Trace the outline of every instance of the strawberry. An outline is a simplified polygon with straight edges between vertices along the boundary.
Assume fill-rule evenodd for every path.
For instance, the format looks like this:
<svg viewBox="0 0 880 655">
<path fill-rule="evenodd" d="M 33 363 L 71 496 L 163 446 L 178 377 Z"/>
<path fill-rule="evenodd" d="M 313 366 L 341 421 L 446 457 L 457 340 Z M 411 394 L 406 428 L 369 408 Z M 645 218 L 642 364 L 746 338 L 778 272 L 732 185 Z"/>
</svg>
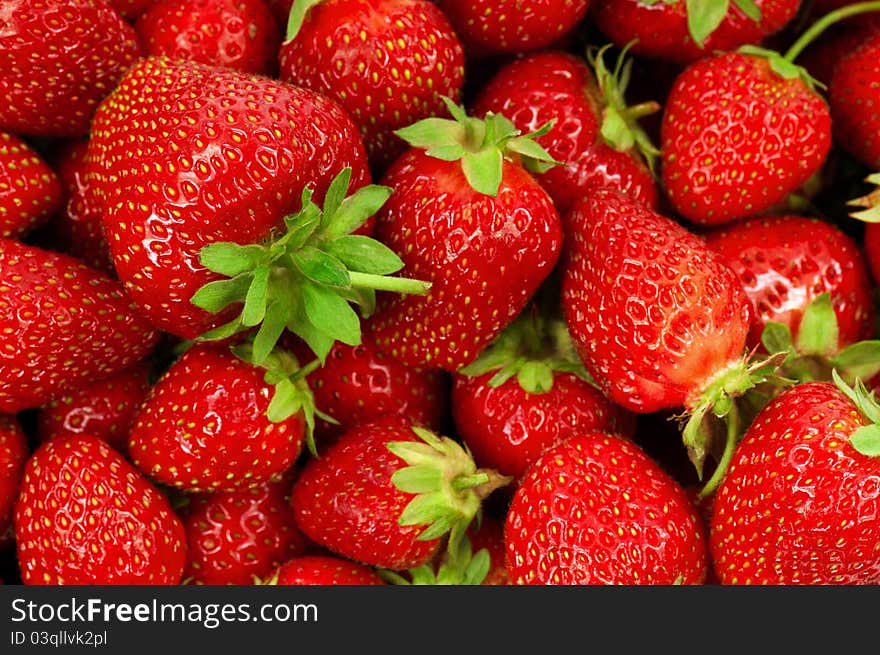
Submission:
<svg viewBox="0 0 880 655">
<path fill-rule="evenodd" d="M 0 416 L 0 542 L 12 522 L 14 508 L 19 492 L 21 479 L 25 463 L 30 453 L 26 434 L 15 416 Z"/>
<path fill-rule="evenodd" d="M 449 101 L 448 106 L 455 119 L 427 119 L 397 132 L 413 146 L 388 169 L 381 182 L 393 191 L 376 218 L 376 237 L 398 254 L 404 263 L 403 272 L 433 284 L 426 297 L 383 295 L 365 328 L 380 349 L 413 367 L 433 367 L 454 371 L 469 363 L 513 320 L 555 266 L 561 247 L 562 234 L 560 218 L 549 196 L 527 169 L 541 172 L 547 169 L 549 156 L 534 140 L 542 131 L 524 137 L 503 115 L 489 115 L 484 121 L 467 116 L 462 108 Z"/>
<path fill-rule="evenodd" d="M 263 0 L 157 0 L 141 14 L 134 25 L 137 36 L 145 56 L 165 56 L 221 66 L 249 73 L 269 75 L 274 72 L 281 36 L 275 17 Z"/>
<path fill-rule="evenodd" d="M 133 22 L 148 8 L 158 0 L 109 0 L 109 4 L 121 15 L 128 21 Z"/>
<path fill-rule="evenodd" d="M 285 480 L 274 482 L 266 482 L 241 491 L 198 495 L 191 497 L 183 510 L 183 523 L 187 539 L 187 561 L 184 577 L 193 583 L 213 585 L 226 584 L 251 584 L 255 578 L 267 575 L 287 559 L 304 555 L 308 547 L 308 542 L 298 529 L 289 510 L 287 494 L 291 484 Z"/>
<path fill-rule="evenodd" d="M 573 31 L 584 18 L 589 8 L 590 0 L 532 0 L 525 4 L 517 0 L 484 0 L 480 2 L 463 2 L 459 0 L 437 0 L 437 3 L 449 18 L 462 41 L 468 54 L 475 57 L 520 53 L 550 46 Z"/>
<path fill-rule="evenodd" d="M 427 564 L 440 552 L 442 537 L 449 531 L 450 548 L 454 550 L 474 517 L 480 512 L 481 499 L 510 480 L 492 471 L 478 469 L 468 454 L 456 443 L 447 437 L 440 437 L 400 416 L 388 415 L 351 428 L 317 458 L 307 460 L 292 488 L 291 502 L 299 528 L 312 541 L 338 555 L 368 565 L 400 571 Z"/>
<path fill-rule="evenodd" d="M 183 573 L 186 544 L 182 525 L 164 496 L 116 451 L 96 436 L 78 435 L 59 437 L 40 446 L 26 464 L 19 498 L 15 508 L 15 534 L 22 581 L 29 585 L 179 584 Z"/>
<path fill-rule="evenodd" d="M 739 51 L 706 57 L 688 66 L 676 79 L 668 97 L 661 128 L 662 181 L 671 204 L 684 218 L 701 225 L 719 225 L 766 212 L 803 184 L 822 167 L 831 145 L 831 120 L 827 103 L 810 87 L 805 71 L 791 63 L 799 50 L 791 49 L 784 57 L 769 51 L 747 47 Z"/>
<path fill-rule="evenodd" d="M 46 161 L 26 143 L 14 135 L 0 130 L 0 237 L 5 238 L 11 237 L 16 238 L 23 236 L 34 228 L 48 220 L 61 204 L 61 186 L 57 176 Z"/>
<path fill-rule="evenodd" d="M 635 429 L 635 416 L 611 402 L 592 384 L 576 354 L 571 353 L 571 343 L 563 322 L 549 321 L 537 313 L 527 311 L 510 326 L 475 361 L 454 375 L 452 407 L 457 434 L 472 453 L 477 463 L 519 480 L 542 452 L 573 433 L 590 430 L 608 431 L 631 436 Z"/>
<path fill-rule="evenodd" d="M 657 152 L 636 122 L 639 117 L 657 109 L 656 103 L 646 103 L 630 108 L 625 105 L 624 94 L 630 73 L 631 60 L 625 63 L 622 55 L 614 72 L 604 66 L 604 50 L 592 56 L 595 73 L 585 61 L 567 52 L 554 50 L 525 55 L 502 67 L 481 89 L 471 109 L 479 117 L 490 112 L 506 116 L 523 133 L 534 132 L 549 121 L 555 121 L 550 131 L 537 140 L 553 159 L 564 164 L 552 168 L 536 177 L 551 196 L 560 215 L 564 216 L 576 201 L 595 187 L 612 186 L 628 192 L 645 203 L 657 207 L 659 191 L 640 151 L 652 158 Z"/>
<path fill-rule="evenodd" d="M 360 586 L 367 585 L 372 586 L 385 584 L 381 577 L 370 568 L 343 558 L 330 555 L 308 555 L 292 558 L 279 566 L 267 584 L 303 586 L 304 585 L 319 585 L 326 586 L 337 585 Z"/>
<path fill-rule="evenodd" d="M 853 49 L 842 56 L 836 64 L 828 90 L 834 136 L 836 144 L 872 169 L 880 169 L 880 113 L 876 106 L 877 90 L 880 84 L 880 29 L 875 29 L 872 34 Z"/>
<path fill-rule="evenodd" d="M 310 392 L 301 378 L 305 373 L 289 353 L 276 348 L 267 358 L 264 367 L 250 364 L 252 345 L 245 342 L 234 349 L 218 344 L 196 344 L 185 351 L 153 386 L 139 410 L 129 435 L 128 448 L 133 463 L 154 480 L 190 492 L 238 491 L 274 479 L 288 471 L 300 455 L 304 442 L 311 439 L 314 407 Z"/>
<path fill-rule="evenodd" d="M 85 135 L 96 107 L 140 54 L 134 30 L 105 0 L 4 0 L 0 37 L 0 94 L 5 100 L 0 110 L 0 128 L 21 135 L 47 137 L 76 137 Z"/>
<path fill-rule="evenodd" d="M 531 468 L 515 494 L 505 520 L 506 566 L 512 584 L 594 585 L 599 584 L 703 584 L 707 569 L 706 537 L 699 518 L 684 489 L 633 443 L 618 436 L 596 432 L 575 433 L 544 453 Z"/>
<path fill-rule="evenodd" d="M 380 351 L 369 337 L 364 337 L 360 345 L 352 346 L 339 342 L 335 343 L 321 366 L 310 372 L 306 379 L 313 393 L 316 407 L 336 421 L 332 423 L 319 418 L 316 422 L 315 436 L 318 443 L 330 443 L 355 424 L 371 420 L 386 414 L 398 414 L 430 429 L 443 430 L 447 419 L 449 390 L 447 376 L 441 371 L 432 369 L 418 370 L 407 366 Z M 302 362 L 311 361 L 316 356 L 300 342 L 290 348 Z"/>
<path fill-rule="evenodd" d="M 280 52 L 280 79 L 327 94 L 346 109 L 360 128 L 373 168 L 381 173 L 407 146 L 394 132 L 421 119 L 447 113 L 441 97 L 446 95 L 458 103 L 464 78 L 464 50 L 444 13 L 429 0 L 297 0 L 293 5 L 285 39 Z"/>
<path fill-rule="evenodd" d="M 39 410 L 36 417 L 36 433 L 39 440 L 44 441 L 66 434 L 86 434 L 99 437 L 118 450 L 125 452 L 130 428 L 140 407 L 149 390 L 150 362 L 144 360 L 109 377 L 80 385 L 68 394 L 52 400 Z"/>
<path fill-rule="evenodd" d="M 710 548 L 716 573 L 721 584 L 877 584 L 880 579 L 880 519 L 876 510 L 877 483 L 880 478 L 880 454 L 877 423 L 880 418 L 880 408 L 861 383 L 852 388 L 835 375 L 835 382 L 811 382 L 795 385 L 779 395 L 760 412 L 737 447 L 726 474 L 716 494 L 710 529 Z"/>
<path fill-rule="evenodd" d="M 805 311 L 812 301 L 824 292 L 830 294 L 838 326 L 839 346 L 844 347 L 873 335 L 874 312 L 872 294 L 872 284 L 865 259 L 858 244 L 838 227 L 824 220 L 792 215 L 769 217 L 757 217 L 709 231 L 705 236 L 707 246 L 721 256 L 726 265 L 736 273 L 752 305 L 752 321 L 747 344 L 749 348 L 758 346 L 767 322 L 781 323 L 788 327 L 794 340 L 798 339 L 798 328 Z"/>
<path fill-rule="evenodd" d="M 686 0 L 594 0 L 591 11 L 591 17 L 601 32 L 621 47 L 632 42 L 632 51 L 648 58 L 656 58 L 685 64 L 719 51 L 730 51 L 747 44 L 757 44 L 767 37 L 779 31 L 795 18 L 801 3 L 797 0 L 706 0 L 697 3 Z"/>
<path fill-rule="evenodd" d="M 492 565 L 492 560 L 488 549 L 474 550 L 469 537 L 465 536 L 459 541 L 455 550 L 449 549 L 438 554 L 433 561 L 401 573 L 385 569 L 379 570 L 379 574 L 386 582 L 397 585 L 480 585 L 484 583 Z M 500 551 L 503 559 L 503 543 Z"/>
<path fill-rule="evenodd" d="M 0 329 L 3 358 L 0 368 L 0 413 L 16 413 L 24 409 L 38 407 L 76 388 L 83 383 L 111 376 L 145 357 L 157 342 L 158 334 L 137 310 L 119 282 L 71 257 L 7 239 L 0 239 Z"/>
</svg>

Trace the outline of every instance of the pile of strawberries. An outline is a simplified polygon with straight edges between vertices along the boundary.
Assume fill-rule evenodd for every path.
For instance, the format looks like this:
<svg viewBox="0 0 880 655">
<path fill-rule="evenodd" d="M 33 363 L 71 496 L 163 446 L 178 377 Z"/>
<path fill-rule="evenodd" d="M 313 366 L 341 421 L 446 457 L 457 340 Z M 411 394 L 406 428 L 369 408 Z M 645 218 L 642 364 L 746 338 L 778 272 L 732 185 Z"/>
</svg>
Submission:
<svg viewBox="0 0 880 655">
<path fill-rule="evenodd" d="M 880 344 L 875 326 L 880 237 L 880 1 L 802 0 L 1 0 L 0 9 L 0 576 L 9 584 L 877 584 L 880 577 Z"/>
</svg>

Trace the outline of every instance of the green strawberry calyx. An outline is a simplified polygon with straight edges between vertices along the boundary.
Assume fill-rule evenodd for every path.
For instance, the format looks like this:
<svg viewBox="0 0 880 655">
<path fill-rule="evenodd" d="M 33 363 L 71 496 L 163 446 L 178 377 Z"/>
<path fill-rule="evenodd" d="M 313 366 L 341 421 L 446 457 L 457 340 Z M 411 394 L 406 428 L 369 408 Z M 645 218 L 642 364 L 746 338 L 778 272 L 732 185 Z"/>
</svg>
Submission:
<svg viewBox="0 0 880 655">
<path fill-rule="evenodd" d="M 880 457 L 880 406 L 873 392 L 868 390 L 860 378 L 856 379 L 854 385 L 850 387 L 834 369 L 831 377 L 835 385 L 850 399 L 860 412 L 870 423 L 856 429 L 850 437 L 850 443 L 858 453 L 871 457 Z"/>
<path fill-rule="evenodd" d="M 689 34 L 698 47 L 703 48 L 706 40 L 720 25 L 730 10 L 731 0 L 684 0 L 685 4 Z M 753 0 L 732 0 L 732 3 L 747 17 L 757 23 L 761 21 L 761 10 Z M 660 2 L 668 4 L 676 4 L 682 0 L 639 0 L 642 4 L 652 6 Z"/>
<path fill-rule="evenodd" d="M 291 7 L 286 28 L 286 33 L 284 43 L 288 43 L 294 40 L 300 31 L 307 17 L 308 13 L 311 9 L 325 0 L 294 0 Z"/>
<path fill-rule="evenodd" d="M 637 123 L 640 118 L 660 111 L 660 104 L 653 100 L 628 107 L 624 96 L 630 80 L 633 60 L 627 56 L 629 50 L 635 43 L 635 39 L 625 46 L 619 54 L 613 70 L 609 70 L 605 64 L 604 57 L 611 44 L 598 48 L 590 48 L 587 52 L 587 58 L 593 70 L 605 103 L 602 113 L 600 132 L 606 143 L 617 151 L 625 152 L 635 148 L 641 153 L 652 172 L 656 170 L 656 161 L 660 154 L 659 150 L 652 142 L 646 131 Z"/>
<path fill-rule="evenodd" d="M 403 262 L 392 250 L 377 240 L 353 233 L 378 211 L 390 195 L 391 188 L 369 184 L 346 197 L 352 170 L 345 167 L 328 187 L 322 210 L 312 200 L 312 189 L 303 190 L 301 211 L 284 217 L 285 232 L 260 244 L 214 243 L 206 246 L 199 251 L 200 263 L 209 270 L 226 278 L 207 283 L 192 296 L 191 303 L 209 312 L 217 313 L 232 305 L 241 305 L 241 311 L 233 320 L 198 337 L 200 341 L 223 340 L 241 332 L 257 329 L 252 343 L 254 364 L 259 365 L 265 361 L 285 330 L 300 336 L 323 363 L 336 340 L 354 346 L 361 344 L 361 321 L 351 304 L 357 305 L 363 318 L 375 311 L 376 290 L 423 295 L 430 289 L 430 283 L 391 275 L 403 268 Z"/>
<path fill-rule="evenodd" d="M 880 223 L 880 172 L 869 175 L 865 180 L 867 183 L 877 187 L 865 195 L 854 199 L 848 202 L 849 206 L 858 208 L 861 210 L 851 212 L 850 216 L 867 223 Z"/>
<path fill-rule="evenodd" d="M 455 550 L 448 549 L 444 551 L 438 563 L 430 563 L 408 570 L 408 577 L 396 571 L 384 569 L 378 570 L 378 574 L 388 583 L 398 585 L 480 585 L 485 579 L 492 564 L 488 550 L 484 548 L 474 553 L 469 539 L 465 535 L 459 542 Z"/>
<path fill-rule="evenodd" d="M 402 512 L 397 522 L 402 526 L 427 526 L 418 536 L 419 540 L 433 540 L 448 534 L 447 551 L 457 553 L 460 543 L 471 523 L 480 516 L 483 499 L 493 491 L 510 483 L 513 478 L 499 474 L 496 470 L 478 468 L 469 452 L 462 445 L 448 437 L 437 435 L 422 427 L 412 427 L 419 441 L 397 441 L 388 443 L 387 448 L 407 464 L 392 475 L 391 481 L 399 491 L 415 495 Z"/>
<path fill-rule="evenodd" d="M 534 132 L 524 135 L 504 115 L 490 113 L 483 119 L 468 116 L 465 109 L 444 95 L 443 100 L 452 118 L 429 117 L 395 131 L 396 135 L 413 147 L 425 150 L 427 155 L 449 162 L 460 161 L 467 182 L 476 192 L 495 197 L 501 185 L 504 160 L 519 162 L 528 171 L 539 174 L 545 172 L 555 165 L 559 165 L 536 140 L 549 132 L 554 123 L 550 121 Z"/>
</svg>

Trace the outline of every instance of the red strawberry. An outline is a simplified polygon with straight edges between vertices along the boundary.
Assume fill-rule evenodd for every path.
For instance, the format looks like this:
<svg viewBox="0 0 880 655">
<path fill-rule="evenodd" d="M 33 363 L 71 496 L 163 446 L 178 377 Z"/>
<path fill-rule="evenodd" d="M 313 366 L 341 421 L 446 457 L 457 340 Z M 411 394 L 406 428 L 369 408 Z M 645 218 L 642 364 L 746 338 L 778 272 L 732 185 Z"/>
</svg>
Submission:
<svg viewBox="0 0 880 655">
<path fill-rule="evenodd" d="M 791 63 L 791 52 L 784 57 L 768 51 L 750 49 L 745 52 L 730 52 L 704 58 L 690 65 L 676 78 L 667 100 L 661 130 L 662 180 L 670 202 L 679 213 L 690 221 L 705 225 L 719 225 L 749 216 L 764 213 L 802 185 L 822 167 L 831 145 L 831 124 L 828 105 L 806 82 L 803 70 Z"/>
<path fill-rule="evenodd" d="M 424 118 L 447 114 L 441 96 L 448 96 L 458 103 L 464 78 L 464 56 L 461 44 L 443 12 L 427 0 L 297 0 L 293 5 L 287 36 L 280 53 L 280 79 L 327 94 L 345 108 L 360 128 L 372 165 L 380 172 L 407 148 L 393 132 Z"/>
<path fill-rule="evenodd" d="M 540 134 L 524 137 L 503 115 L 488 116 L 484 122 L 467 116 L 450 101 L 449 108 L 457 120 L 429 119 L 397 132 L 414 145 L 388 169 L 382 183 L 394 191 L 377 216 L 376 235 L 403 259 L 405 273 L 433 284 L 427 297 L 384 296 L 365 327 L 379 348 L 410 366 L 441 368 L 452 372 L 469 363 L 514 319 L 557 263 L 562 238 L 561 221 L 548 195 L 528 170 L 545 171 L 548 154 L 530 138 Z"/>
<path fill-rule="evenodd" d="M 128 448 L 133 463 L 155 480 L 188 491 L 197 492 L 242 490 L 277 477 L 288 471 L 301 453 L 305 440 L 309 438 L 313 403 L 294 358 L 280 349 L 270 355 L 264 367 L 248 364 L 250 345 L 236 347 L 237 356 L 226 345 L 196 344 L 181 355 L 151 389 L 140 409 L 130 433 Z"/>
<path fill-rule="evenodd" d="M 308 555 L 290 559 L 277 568 L 268 584 L 287 585 L 321 585 L 325 586 L 330 585 L 384 585 L 385 583 L 379 575 L 370 568 L 343 558 L 327 555 Z"/>
<path fill-rule="evenodd" d="M 221 66 L 249 73 L 270 75 L 274 72 L 281 40 L 281 34 L 274 16 L 263 0 L 157 0 L 139 16 L 135 24 L 135 29 L 144 54 L 150 56 L 162 55 L 174 58 Z"/>
<path fill-rule="evenodd" d="M 184 510 L 183 522 L 187 538 L 187 562 L 184 577 L 197 584 L 252 584 L 255 577 L 265 576 L 289 558 L 304 555 L 308 547 L 307 541 L 297 528 L 290 512 L 287 495 L 291 484 L 287 480 L 267 482 L 242 491 L 199 495 L 190 499 Z"/>
<path fill-rule="evenodd" d="M 450 543 L 457 543 L 480 509 L 481 498 L 509 480 L 493 472 L 479 469 L 460 446 L 447 437 L 439 437 L 399 416 L 388 415 L 351 428 L 317 458 L 309 459 L 294 483 L 291 498 L 297 524 L 310 540 L 340 556 L 369 565 L 400 571 L 428 564 L 441 549 L 441 537 L 451 530 Z"/>
<path fill-rule="evenodd" d="M 125 453 L 130 429 L 140 406 L 149 391 L 150 363 L 144 360 L 116 374 L 98 381 L 82 384 L 66 395 L 52 400 L 37 412 L 36 430 L 39 440 L 44 441 L 66 434 L 86 434 L 99 437 L 118 450 Z"/>
<path fill-rule="evenodd" d="M 698 515 L 683 489 L 633 443 L 616 436 L 594 431 L 573 435 L 542 455 L 530 470 L 514 496 L 505 523 L 506 563 L 511 584 L 595 585 L 600 584 L 703 584 L 707 569 L 706 538 Z"/>
<path fill-rule="evenodd" d="M 134 21 L 150 6 L 158 0 L 109 0 L 109 4 L 121 15 L 128 21 Z"/>
<path fill-rule="evenodd" d="M 23 582 L 30 585 L 178 584 L 182 578 L 186 547 L 182 525 L 165 497 L 117 452 L 97 437 L 79 435 L 61 437 L 43 444 L 27 462 L 22 480 L 21 491 L 15 510 L 15 532 L 18 558 Z"/>
<path fill-rule="evenodd" d="M 631 51 L 647 57 L 687 63 L 719 51 L 729 51 L 746 44 L 756 44 L 780 30 L 796 16 L 801 3 L 797 0 L 704 0 L 698 3 L 677 0 L 657 2 L 642 0 L 594 0 L 591 15 L 597 27 L 614 42 L 621 47 L 634 41 Z"/>
<path fill-rule="evenodd" d="M 525 4 L 518 0 L 484 0 L 480 2 L 463 2 L 459 0 L 436 0 L 438 4 L 448 16 L 469 54 L 480 57 L 490 55 L 520 53 L 549 46 L 573 31 L 586 15 L 591 0 L 532 0 Z"/>
<path fill-rule="evenodd" d="M 707 243 L 737 275 L 753 306 L 752 321 L 748 342 L 749 348 L 760 345 L 762 332 L 769 321 L 780 323 L 788 327 L 795 342 L 798 337 L 798 327 L 807 308 L 819 295 L 829 292 L 837 321 L 840 348 L 872 337 L 874 313 L 870 275 L 863 255 L 857 243 L 840 229 L 828 222 L 819 219 L 788 215 L 784 216 L 754 218 L 712 230 L 705 235 Z"/>
<path fill-rule="evenodd" d="M 57 176 L 47 163 L 26 143 L 14 135 L 0 131 L 0 237 L 20 238 L 34 228 L 48 220 L 61 204 L 61 186 Z"/>
<path fill-rule="evenodd" d="M 86 134 L 97 104 L 109 92 L 140 53 L 134 31 L 105 0 L 5 0 L 0 25 L 0 95 L 5 100 L 0 110 L 0 128 L 23 135 L 47 137 L 78 137 Z"/>
<path fill-rule="evenodd" d="M 76 388 L 85 382 L 108 377 L 144 358 L 157 342 L 158 335 L 139 313 L 119 282 L 71 257 L 6 239 L 0 239 L 0 329 L 3 358 L 0 368 L 0 413 L 15 413 L 27 408 L 38 407 Z"/>
<path fill-rule="evenodd" d="M 716 574 L 722 584 L 877 584 L 880 580 L 880 514 L 877 509 L 880 456 L 877 423 L 880 418 L 880 409 L 860 383 L 854 391 L 837 378 L 838 385 L 827 382 L 802 383 L 787 389 L 761 411 L 734 452 L 732 462 L 716 494 L 711 524 L 710 546 Z"/>
<path fill-rule="evenodd" d="M 880 112 L 877 108 L 877 91 L 880 86 L 880 29 L 875 29 L 870 37 L 865 39 L 855 48 L 843 55 L 835 66 L 828 92 L 836 144 L 872 169 L 880 169 Z"/>
<path fill-rule="evenodd" d="M 623 100 L 630 64 L 619 64 L 616 77 L 604 67 L 602 52 L 593 59 L 598 79 L 586 62 L 566 52 L 546 51 L 524 56 L 502 67 L 482 88 L 473 105 L 473 112 L 481 117 L 490 112 L 506 116 L 524 133 L 534 132 L 551 120 L 555 121 L 549 132 L 537 139 L 553 159 L 563 164 L 536 176 L 551 196 L 562 217 L 576 201 L 595 187 L 610 186 L 626 191 L 647 204 L 657 207 L 658 192 L 649 168 L 638 153 L 637 146 L 649 153 L 656 152 L 636 123 L 638 117 L 658 107 L 649 103 L 628 109 Z"/>
<path fill-rule="evenodd" d="M 26 435 L 19 422 L 14 416 L 0 416 L 0 542 L 12 522 L 14 506 L 19 493 L 21 479 L 26 460 L 30 453 Z"/>
</svg>

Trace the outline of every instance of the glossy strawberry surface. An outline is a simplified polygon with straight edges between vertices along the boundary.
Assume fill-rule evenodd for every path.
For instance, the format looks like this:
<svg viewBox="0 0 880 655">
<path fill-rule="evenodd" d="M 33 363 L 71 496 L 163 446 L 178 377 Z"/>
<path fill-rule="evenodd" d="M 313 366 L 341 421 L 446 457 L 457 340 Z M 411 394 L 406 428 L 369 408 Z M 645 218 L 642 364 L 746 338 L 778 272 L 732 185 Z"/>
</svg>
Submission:
<svg viewBox="0 0 880 655">
<path fill-rule="evenodd" d="M 877 91 L 880 86 L 880 26 L 871 35 L 852 50 L 845 53 L 835 67 L 828 90 L 828 96 L 831 107 L 834 135 L 837 144 L 846 150 L 871 169 L 880 169 L 880 112 L 877 108 Z"/>
<path fill-rule="evenodd" d="M 46 161 L 24 141 L 12 134 L 0 130 L 0 237 L 22 237 L 34 228 L 48 220 L 61 204 L 61 187 L 58 177 Z"/>
<path fill-rule="evenodd" d="M 25 463 L 30 454 L 30 449 L 25 432 L 15 416 L 0 416 L 0 535 L 5 534 L 12 522 L 15 503 L 18 496 L 21 479 Z"/>
<path fill-rule="evenodd" d="M 328 555 L 309 555 L 290 559 L 276 569 L 277 580 L 273 583 L 280 585 L 302 586 L 307 585 L 343 585 L 347 586 L 378 585 L 385 585 L 384 581 L 375 571 L 368 567 L 346 559 Z"/>
</svg>

